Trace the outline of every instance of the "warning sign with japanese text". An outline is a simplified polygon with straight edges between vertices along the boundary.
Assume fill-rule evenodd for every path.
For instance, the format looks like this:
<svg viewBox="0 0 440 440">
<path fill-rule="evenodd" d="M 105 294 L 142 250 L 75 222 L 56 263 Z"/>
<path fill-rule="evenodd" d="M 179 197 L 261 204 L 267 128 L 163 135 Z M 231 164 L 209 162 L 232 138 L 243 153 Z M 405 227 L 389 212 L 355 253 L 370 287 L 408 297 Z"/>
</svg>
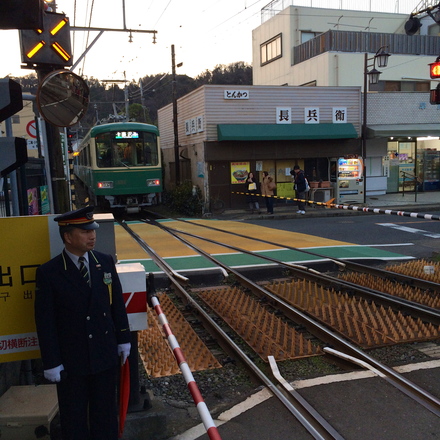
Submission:
<svg viewBox="0 0 440 440">
<path fill-rule="evenodd" d="M 18 217 L 0 218 L 0 362 L 6 362 L 29 359 L 40 358 L 39 350 L 34 318 L 35 274 L 38 266 L 51 259 L 51 238 L 52 234 L 48 222 L 49 216 L 33 216 L 31 217 Z"/>
</svg>

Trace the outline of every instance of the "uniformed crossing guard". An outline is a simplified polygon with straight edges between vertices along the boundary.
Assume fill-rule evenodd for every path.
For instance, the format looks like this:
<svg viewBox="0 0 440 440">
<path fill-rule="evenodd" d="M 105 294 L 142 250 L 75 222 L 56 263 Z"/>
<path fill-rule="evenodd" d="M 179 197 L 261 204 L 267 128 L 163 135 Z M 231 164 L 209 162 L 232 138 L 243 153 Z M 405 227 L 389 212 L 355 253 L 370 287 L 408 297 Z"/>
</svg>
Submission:
<svg viewBox="0 0 440 440">
<path fill-rule="evenodd" d="M 116 440 L 118 436 L 118 424 L 116 400 L 117 378 L 120 365 L 125 363 L 131 348 L 131 335 L 120 282 L 112 256 L 93 250 L 96 243 L 96 230 L 99 226 L 93 218 L 93 207 L 90 206 L 55 217 L 64 246 L 63 252 L 37 268 L 36 272 L 35 319 L 45 378 L 56 383 L 63 440 L 83 440 L 90 437 L 96 440 Z M 83 265 L 88 266 L 90 284 L 80 270 L 80 257 L 84 257 Z"/>
</svg>

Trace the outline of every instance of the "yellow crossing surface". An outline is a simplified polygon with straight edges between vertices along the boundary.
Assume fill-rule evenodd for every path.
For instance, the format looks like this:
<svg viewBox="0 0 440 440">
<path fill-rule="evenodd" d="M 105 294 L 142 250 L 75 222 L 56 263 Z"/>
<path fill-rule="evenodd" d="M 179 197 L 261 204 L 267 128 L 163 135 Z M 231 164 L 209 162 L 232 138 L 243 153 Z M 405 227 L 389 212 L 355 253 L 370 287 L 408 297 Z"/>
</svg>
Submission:
<svg viewBox="0 0 440 440">
<path fill-rule="evenodd" d="M 246 224 L 241 222 L 212 220 L 193 220 L 193 224 L 172 220 L 163 222 L 164 226 L 198 235 L 204 237 L 222 242 L 251 251 L 271 250 L 286 246 L 301 248 L 316 247 L 349 246 L 354 244 L 300 233 L 286 231 L 255 225 Z M 156 226 L 140 222 L 141 223 L 127 223 L 130 228 L 144 240 L 147 244 L 164 258 L 197 255 L 193 250 Z M 122 227 L 115 226 L 116 246 L 119 259 L 123 260 L 145 258 L 149 258 L 147 254 L 142 250 Z M 196 245 L 201 247 L 209 254 L 236 253 L 230 249 L 183 235 L 187 239 Z M 197 224 L 212 226 L 216 228 L 270 241 L 281 245 L 275 246 L 216 231 L 198 227 Z"/>
</svg>

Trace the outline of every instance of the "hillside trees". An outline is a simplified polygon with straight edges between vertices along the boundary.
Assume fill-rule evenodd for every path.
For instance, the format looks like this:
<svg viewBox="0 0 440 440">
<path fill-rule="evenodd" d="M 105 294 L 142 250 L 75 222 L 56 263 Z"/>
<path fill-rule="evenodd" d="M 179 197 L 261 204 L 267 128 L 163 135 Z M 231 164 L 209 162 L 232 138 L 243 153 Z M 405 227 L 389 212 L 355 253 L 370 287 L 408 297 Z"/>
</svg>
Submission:
<svg viewBox="0 0 440 440">
<path fill-rule="evenodd" d="M 244 62 L 236 62 L 228 65 L 218 65 L 211 71 L 207 70 L 196 78 L 198 85 L 208 84 L 225 85 L 252 85 L 252 67 Z"/>
<path fill-rule="evenodd" d="M 133 81 L 127 84 L 127 88 L 129 104 L 129 119 L 135 121 L 157 124 L 157 110 L 171 103 L 173 98 L 173 92 L 172 75 L 168 73 L 160 73 L 153 75 L 147 75 L 138 82 Z M 125 115 L 125 99 L 126 93 L 124 85 L 119 83 L 110 83 L 91 77 L 85 77 L 90 90 L 90 103 L 87 113 L 74 130 L 78 128 L 80 132 L 80 136 L 85 134 L 92 126 L 119 118 L 123 119 Z M 228 65 L 217 65 L 212 71 L 207 70 L 195 78 L 184 75 L 176 75 L 176 93 L 177 99 L 205 84 L 212 85 L 216 84 L 231 85 L 252 85 L 252 67 L 244 62 L 236 62 Z M 36 95 L 38 87 L 38 80 L 35 72 L 23 77 L 13 78 L 22 85 L 23 93 Z"/>
</svg>

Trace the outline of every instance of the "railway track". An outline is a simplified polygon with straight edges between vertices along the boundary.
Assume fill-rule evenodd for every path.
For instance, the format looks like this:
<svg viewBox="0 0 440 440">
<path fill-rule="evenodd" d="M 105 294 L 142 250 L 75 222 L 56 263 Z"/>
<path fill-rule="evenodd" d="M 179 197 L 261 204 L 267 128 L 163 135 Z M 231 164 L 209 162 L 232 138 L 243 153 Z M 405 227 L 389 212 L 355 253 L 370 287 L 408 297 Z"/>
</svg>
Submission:
<svg viewBox="0 0 440 440">
<path fill-rule="evenodd" d="M 368 301 L 372 300 L 384 306 L 407 311 L 408 308 L 412 315 L 428 321 L 436 325 L 440 325 L 440 310 L 436 310 L 429 306 L 367 287 L 346 280 L 321 273 L 308 266 L 286 263 L 266 255 L 261 255 L 233 245 L 215 240 L 180 229 L 166 227 L 159 223 L 150 221 L 151 224 L 155 224 L 173 235 L 178 239 L 182 239 L 182 235 L 223 246 L 238 252 L 258 257 L 269 262 L 285 267 L 299 278 L 328 287 L 346 291 L 364 298 Z M 420 289 L 427 295 L 431 296 L 440 294 L 440 285 L 431 281 L 410 277 L 394 272 L 328 257 L 321 254 L 258 238 L 248 236 L 241 234 L 183 220 L 177 220 L 183 223 L 194 225 L 203 229 L 208 229 L 233 236 L 238 236 L 254 242 L 259 242 L 272 245 L 280 248 L 289 249 L 326 259 L 334 263 L 340 272 L 356 272 L 391 281 L 397 285 Z M 190 243 L 188 240 L 184 240 L 186 244 L 212 261 L 219 266 L 225 268 L 219 261 Z"/>
<path fill-rule="evenodd" d="M 305 249 L 301 249 L 286 245 L 285 243 L 282 244 L 260 238 L 251 237 L 231 231 L 229 231 L 204 224 L 197 223 L 199 227 L 210 230 L 228 234 L 234 236 L 252 240 L 271 245 L 293 250 L 309 255 L 329 260 L 341 271 L 351 271 L 391 280 L 391 281 L 396 282 L 426 290 L 431 291 L 436 293 L 440 293 L 440 285 L 439 283 L 417 277 L 405 275 L 370 266 L 368 266 L 345 260 L 341 260 L 333 257 L 333 258 L 314 252 Z M 181 219 L 174 219 L 179 222 L 185 224 L 195 225 L 195 222 Z"/>
<path fill-rule="evenodd" d="M 210 292 L 199 295 L 197 300 L 184 287 L 185 281 L 177 274 L 125 223 L 121 223 L 125 230 L 154 258 L 156 263 L 168 276 L 174 290 L 185 304 L 187 304 L 226 352 L 243 363 L 255 377 L 267 387 L 301 423 L 314 439 L 343 438 L 329 424 L 292 390 L 281 391 L 278 387 L 227 334 L 207 310 L 207 306 L 236 330 L 240 324 L 243 329 L 236 333 L 244 334 L 248 344 L 258 353 L 259 349 L 268 359 L 267 352 L 274 353 L 273 361 L 325 353 L 329 356 L 340 356 L 347 360 L 369 368 L 385 380 L 438 416 L 440 416 L 440 400 L 393 370 L 393 369 L 377 361 L 360 348 L 361 344 L 350 342 L 344 334 L 341 328 L 330 328 L 324 321 L 280 294 L 280 290 L 271 286 L 261 286 L 234 269 L 225 265 L 183 236 L 183 234 L 197 240 L 213 241 L 204 237 L 167 227 L 151 220 L 150 224 L 162 229 L 209 259 L 229 274 L 233 275 L 250 295 L 240 289 L 234 291 Z M 413 319 L 432 327 L 433 336 L 438 337 L 440 314 L 431 308 L 366 288 L 359 287 L 353 283 L 328 276 L 308 267 L 289 264 L 270 258 L 264 257 L 273 263 L 284 265 L 292 272 L 294 277 L 313 286 L 317 285 L 324 286 L 326 291 L 332 288 L 338 291 L 344 291 L 348 301 L 352 297 L 363 298 L 367 303 L 378 302 L 383 309 L 388 308 L 395 313 L 409 316 Z M 305 329 L 321 342 L 315 346 L 300 332 L 292 332 L 290 327 L 282 326 L 286 319 Z M 271 308 L 283 313 L 283 319 L 274 320 L 274 313 L 270 314 L 273 321 L 269 322 L 269 316 L 261 311 L 261 303 L 269 304 Z M 372 315 L 369 319 L 376 320 L 376 328 L 386 324 L 389 317 L 376 318 Z M 249 252 L 222 242 L 217 244 L 242 252 Z M 371 346 L 386 345 L 386 340 L 376 341 L 373 336 Z M 403 276 L 399 276 L 399 283 L 418 284 L 413 280 L 405 280 Z M 298 348 L 296 353 L 289 352 L 288 348 L 293 345 Z M 243 321 L 244 314 L 252 317 L 247 324 Z M 350 327 L 339 314 L 339 319 L 345 327 Z M 335 293 L 335 301 L 342 302 L 341 297 Z M 365 328 L 358 328 L 358 334 L 364 333 Z M 434 291 L 438 286 L 430 285 L 429 290 Z M 400 327 L 407 327 L 409 323 L 401 322 Z M 235 316 L 228 315 L 228 311 L 236 311 Z M 316 310 L 317 303 L 324 301 L 316 299 L 314 305 Z M 356 271 L 361 272 L 361 265 L 357 265 Z M 420 333 L 420 328 L 416 328 L 413 333 Z M 353 304 L 349 304 L 346 308 L 353 309 Z M 336 265 L 341 266 L 341 262 L 335 261 Z M 322 305 L 318 309 L 326 310 Z M 300 290 L 294 286 L 293 291 Z M 388 343 L 396 343 L 392 339 Z M 275 370 L 274 377 L 278 376 Z"/>
</svg>

